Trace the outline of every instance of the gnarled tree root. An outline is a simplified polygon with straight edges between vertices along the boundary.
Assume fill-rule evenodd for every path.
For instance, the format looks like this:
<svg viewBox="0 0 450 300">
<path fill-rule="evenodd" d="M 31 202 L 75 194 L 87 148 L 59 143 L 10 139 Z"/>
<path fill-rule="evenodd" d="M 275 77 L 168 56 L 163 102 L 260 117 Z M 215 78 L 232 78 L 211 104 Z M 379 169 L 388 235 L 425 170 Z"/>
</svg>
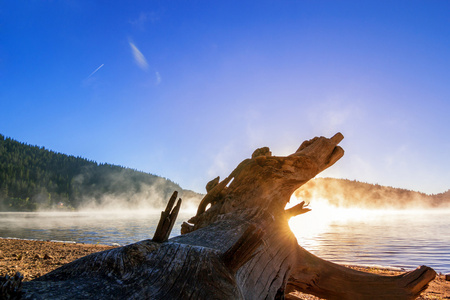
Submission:
<svg viewBox="0 0 450 300">
<path fill-rule="evenodd" d="M 339 133 L 331 138 L 319 137 L 304 142 L 297 151 L 286 157 L 273 156 L 267 147 L 257 149 L 250 158 L 245 160 L 225 179 L 216 178 L 207 185 L 207 193 L 198 208 L 196 216 L 183 224 L 182 235 L 167 240 L 179 209 L 180 202 L 174 207 L 177 194 L 173 195 L 161 218 L 153 240 L 148 240 L 90 255 L 75 261 L 37 279 L 23 284 L 24 299 L 237 299 L 283 299 L 289 292 L 297 290 L 330 299 L 415 299 L 436 274 L 431 268 L 423 267 L 399 276 L 381 276 L 357 271 L 320 259 L 300 247 L 288 224 L 288 218 L 309 211 L 303 203 L 285 211 L 286 205 L 294 191 L 320 172 L 334 164 L 345 152 L 337 145 L 344 137 Z"/>
<path fill-rule="evenodd" d="M 306 293 L 315 295 L 322 298 L 329 299 L 353 300 L 362 299 L 416 299 L 427 287 L 429 282 L 435 278 L 436 272 L 431 268 L 424 266 L 419 267 L 415 270 L 396 276 L 386 276 L 363 272 L 355 270 L 318 258 L 304 249 L 300 247 L 297 250 L 296 264 L 291 273 L 287 285 L 287 293 L 297 290 Z"/>
</svg>

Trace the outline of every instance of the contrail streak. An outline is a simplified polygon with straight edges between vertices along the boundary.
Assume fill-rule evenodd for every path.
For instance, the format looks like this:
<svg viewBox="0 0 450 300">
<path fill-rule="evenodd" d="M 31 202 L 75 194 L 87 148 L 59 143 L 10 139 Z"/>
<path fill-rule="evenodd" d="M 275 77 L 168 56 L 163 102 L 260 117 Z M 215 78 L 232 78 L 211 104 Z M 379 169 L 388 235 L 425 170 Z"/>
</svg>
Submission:
<svg viewBox="0 0 450 300">
<path fill-rule="evenodd" d="M 98 68 L 93 71 L 88 77 L 89 78 L 93 75 L 101 68 L 105 65 L 103 64 L 101 64 Z"/>
</svg>

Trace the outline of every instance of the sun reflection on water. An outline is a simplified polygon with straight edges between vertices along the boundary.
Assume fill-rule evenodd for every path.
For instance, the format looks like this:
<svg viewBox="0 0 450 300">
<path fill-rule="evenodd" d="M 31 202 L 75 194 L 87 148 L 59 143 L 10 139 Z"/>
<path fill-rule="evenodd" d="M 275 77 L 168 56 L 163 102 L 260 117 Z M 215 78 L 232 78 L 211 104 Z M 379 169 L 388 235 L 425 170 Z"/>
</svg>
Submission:
<svg viewBox="0 0 450 300">
<path fill-rule="evenodd" d="M 407 210 L 383 209 L 348 208 L 337 207 L 329 204 L 328 200 L 321 198 L 316 198 L 306 206 L 312 210 L 307 213 L 294 217 L 289 220 L 289 225 L 293 233 L 301 245 L 303 240 L 308 240 L 309 245 L 318 247 L 321 243 L 320 239 L 314 239 L 324 233 L 334 231 L 331 227 L 336 225 L 345 226 L 346 224 L 358 222 L 361 223 L 367 223 L 373 221 L 380 220 L 380 218 L 390 218 L 388 216 L 406 214 L 411 215 L 418 214 L 423 214 L 423 210 L 419 209 L 415 210 L 411 209 Z M 290 208 L 302 201 L 293 195 L 285 208 Z"/>
<path fill-rule="evenodd" d="M 450 272 L 450 249 L 449 245 L 450 233 L 448 229 L 450 217 L 450 210 L 446 208 L 425 209 L 421 208 L 411 209 L 380 209 L 346 208 L 331 206 L 326 199 L 314 198 L 308 207 L 312 209 L 310 212 L 291 218 L 289 222 L 290 227 L 300 246 L 323 259 L 342 264 L 356 264 L 372 266 L 385 266 L 400 268 L 413 269 L 421 265 L 428 265 L 441 272 Z M 294 196 L 286 208 L 292 207 L 301 201 Z"/>
</svg>

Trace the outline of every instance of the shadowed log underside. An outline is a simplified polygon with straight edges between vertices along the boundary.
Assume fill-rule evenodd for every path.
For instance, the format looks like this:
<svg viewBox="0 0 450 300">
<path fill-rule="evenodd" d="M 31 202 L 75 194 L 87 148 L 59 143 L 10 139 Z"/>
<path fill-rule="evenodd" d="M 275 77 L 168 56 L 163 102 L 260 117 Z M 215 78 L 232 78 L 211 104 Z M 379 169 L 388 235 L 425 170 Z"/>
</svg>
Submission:
<svg viewBox="0 0 450 300">
<path fill-rule="evenodd" d="M 166 210 L 162 212 L 160 224 L 153 240 L 145 240 L 134 244 L 89 255 L 23 285 L 24 299 L 233 299 L 283 299 L 285 295 L 296 290 L 329 299 L 415 299 L 435 276 L 435 272 L 431 268 L 423 266 L 414 271 L 395 277 L 377 275 L 356 271 L 318 258 L 299 246 L 288 225 L 289 218 L 309 211 L 302 203 L 288 210 L 284 209 L 294 191 L 322 171 L 335 163 L 345 152 L 337 145 L 344 137 L 339 133 L 331 138 L 317 137 L 303 143 L 297 151 L 286 157 L 274 157 L 267 147 L 257 149 L 250 159 L 245 160 L 222 182 L 218 177 L 207 184 L 207 193 L 198 208 L 197 214 L 182 226 L 182 235 L 167 240 L 181 201 L 172 210 L 177 194 L 172 197 Z"/>
</svg>

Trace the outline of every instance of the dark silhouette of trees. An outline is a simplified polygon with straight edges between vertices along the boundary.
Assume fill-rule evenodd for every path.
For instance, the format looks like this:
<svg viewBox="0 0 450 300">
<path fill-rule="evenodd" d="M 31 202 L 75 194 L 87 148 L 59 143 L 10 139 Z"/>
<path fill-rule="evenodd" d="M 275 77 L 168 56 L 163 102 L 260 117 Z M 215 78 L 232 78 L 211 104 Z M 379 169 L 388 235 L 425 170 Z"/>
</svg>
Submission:
<svg viewBox="0 0 450 300">
<path fill-rule="evenodd" d="M 149 197 L 148 201 L 153 201 L 155 207 L 163 206 L 165 203 L 158 203 L 159 198 L 166 199 L 175 190 L 182 190 L 176 183 L 158 176 L 119 166 L 104 163 L 100 164 L 84 158 L 67 155 L 48 150 L 42 147 L 28 145 L 6 137 L 0 134 L 0 211 L 33 211 L 37 209 L 78 209 L 84 205 L 93 203 L 104 204 L 106 196 L 119 198 L 130 203 L 135 195 L 142 193 L 145 197 Z M 194 192 L 184 191 L 192 196 L 196 196 Z M 152 187 L 152 192 L 148 192 L 149 187 Z"/>
</svg>

